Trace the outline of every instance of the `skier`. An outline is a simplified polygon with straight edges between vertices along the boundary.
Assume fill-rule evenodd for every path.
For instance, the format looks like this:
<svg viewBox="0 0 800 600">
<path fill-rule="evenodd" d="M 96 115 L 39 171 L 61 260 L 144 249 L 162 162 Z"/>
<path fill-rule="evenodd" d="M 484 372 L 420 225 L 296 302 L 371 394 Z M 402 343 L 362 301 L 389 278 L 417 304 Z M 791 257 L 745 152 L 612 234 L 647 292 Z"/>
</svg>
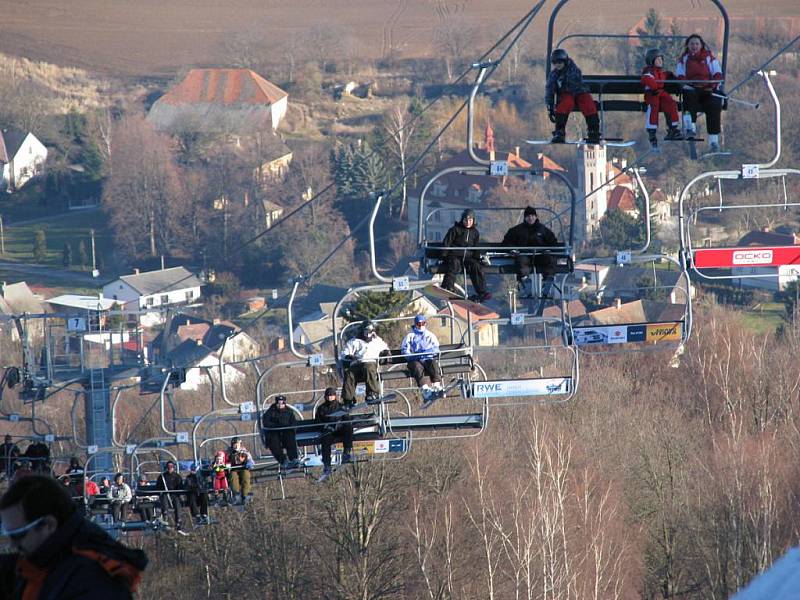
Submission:
<svg viewBox="0 0 800 600">
<path fill-rule="evenodd" d="M 361 381 L 366 383 L 366 403 L 374 403 L 380 401 L 380 384 L 378 379 L 377 364 L 379 357 L 390 353 L 388 346 L 382 338 L 377 335 L 374 323 L 365 320 L 362 324 L 359 335 L 350 339 L 343 347 L 342 352 L 344 359 L 350 361 L 349 367 L 345 369 L 342 395 L 345 406 L 354 404 L 356 384 Z"/>
<path fill-rule="evenodd" d="M 227 453 L 223 449 L 216 452 L 214 460 L 211 466 L 212 476 L 212 484 L 216 502 L 219 503 L 223 501 L 227 503 L 229 494 L 229 485 L 227 475 L 230 469 Z"/>
<path fill-rule="evenodd" d="M 682 140 L 677 104 L 670 94 L 664 88 L 664 80 L 675 79 L 673 72 L 664 70 L 664 59 L 663 52 L 655 47 L 647 50 L 645 57 L 646 66 L 642 70 L 641 84 L 645 90 L 644 97 L 648 107 L 646 114 L 646 128 L 651 146 L 654 150 L 658 150 L 657 134 L 659 113 L 663 112 L 669 120 L 668 131 L 664 140 Z"/>
<path fill-rule="evenodd" d="M 570 113 L 577 106 L 584 116 L 588 128 L 588 132 L 586 140 L 588 144 L 600 144 L 600 123 L 595 102 L 584 84 L 581 71 L 564 49 L 557 48 L 551 54 L 551 60 L 552 69 L 548 76 L 546 85 L 545 98 L 549 118 L 556 126 L 550 143 L 565 143 L 565 129 Z"/>
<path fill-rule="evenodd" d="M 523 222 L 509 229 L 502 240 L 502 245 L 520 248 L 533 247 L 552 247 L 561 246 L 554 233 L 539 221 L 535 207 L 529 206 L 525 208 Z M 538 252 L 531 255 L 517 252 L 515 259 L 515 265 L 517 269 L 517 279 L 522 298 L 533 298 L 529 277 L 533 269 L 543 277 L 542 297 L 547 297 L 553 284 L 555 272 L 555 261 L 551 254 L 546 252 Z M 544 309 L 542 301 L 539 308 Z M 542 316 L 540 311 L 536 316 Z"/>
<path fill-rule="evenodd" d="M 241 493 L 240 502 L 243 505 L 248 502 L 251 484 L 251 470 L 255 465 L 251 454 L 243 444 L 240 438 L 234 437 L 231 442 L 231 446 L 228 453 L 228 462 L 231 466 L 229 474 L 230 482 L 235 501 L 240 500 L 237 498 Z"/>
<path fill-rule="evenodd" d="M 476 293 L 473 297 L 477 302 L 482 302 L 491 298 L 491 294 L 486 289 L 485 278 L 483 273 L 480 252 L 475 250 L 468 250 L 468 248 L 479 245 L 480 234 L 475 225 L 475 212 L 471 209 L 465 209 L 461 216 L 461 220 L 455 223 L 447 232 L 442 243 L 444 247 L 460 248 L 456 250 L 446 250 L 444 256 L 444 266 L 445 275 L 442 282 L 442 288 L 451 292 L 456 292 L 454 285 L 455 275 L 466 269 Z"/>
<path fill-rule="evenodd" d="M 443 390 L 437 357 L 439 350 L 439 341 L 435 334 L 426 328 L 427 320 L 424 314 L 420 314 L 415 317 L 412 329 L 404 338 L 401 345 L 401 350 L 408 362 L 408 368 L 415 380 L 417 385 L 422 390 L 423 400 L 428 401 L 432 394 Z M 426 373 L 429 377 L 431 384 L 422 384 Z"/>
<path fill-rule="evenodd" d="M 337 400 L 337 392 L 335 388 L 329 386 L 324 393 L 325 401 L 317 408 L 316 417 L 320 422 L 327 424 L 328 428 L 319 440 L 322 449 L 323 471 L 320 481 L 327 479 L 331 473 L 331 454 L 332 444 L 336 441 L 342 441 L 344 449 L 341 464 L 352 462 L 353 428 L 349 416 L 341 417 L 334 417 L 329 415 L 342 409 L 342 405 Z"/>
<path fill-rule="evenodd" d="M 684 125 L 688 139 L 696 137 L 696 127 L 697 113 L 701 111 L 706 114 L 706 124 L 710 152 L 720 152 L 719 136 L 721 129 L 722 98 L 714 94 L 723 95 L 720 83 L 723 77 L 720 64 L 699 34 L 693 34 L 686 38 L 684 51 L 679 58 L 675 73 L 678 80 L 696 81 L 705 81 L 709 83 L 689 83 L 683 87 L 683 95 Z"/>
</svg>

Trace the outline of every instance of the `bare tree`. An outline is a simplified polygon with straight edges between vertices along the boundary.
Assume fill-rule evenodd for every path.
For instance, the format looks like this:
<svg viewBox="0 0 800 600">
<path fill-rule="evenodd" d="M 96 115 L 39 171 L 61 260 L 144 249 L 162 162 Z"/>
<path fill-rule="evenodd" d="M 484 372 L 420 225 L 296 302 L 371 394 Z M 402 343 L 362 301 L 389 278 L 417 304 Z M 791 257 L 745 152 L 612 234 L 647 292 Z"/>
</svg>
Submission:
<svg viewBox="0 0 800 600">
<path fill-rule="evenodd" d="M 104 190 L 103 199 L 104 208 L 109 214 L 118 242 L 125 247 L 131 257 L 145 254 L 156 256 L 160 253 L 168 253 L 184 244 L 186 231 L 185 223 L 186 203 L 177 167 L 172 154 L 169 139 L 157 133 L 141 115 L 127 117 L 118 124 L 113 139 L 111 159 L 111 175 Z"/>
<path fill-rule="evenodd" d="M 401 187 L 401 203 L 399 216 L 402 220 L 406 208 L 408 195 L 407 176 L 407 163 L 410 144 L 415 131 L 416 122 L 409 110 L 409 101 L 405 99 L 394 103 L 385 114 L 383 126 L 390 142 L 387 147 L 399 163 L 402 180 Z M 391 213 L 391 203 L 389 209 Z"/>
</svg>

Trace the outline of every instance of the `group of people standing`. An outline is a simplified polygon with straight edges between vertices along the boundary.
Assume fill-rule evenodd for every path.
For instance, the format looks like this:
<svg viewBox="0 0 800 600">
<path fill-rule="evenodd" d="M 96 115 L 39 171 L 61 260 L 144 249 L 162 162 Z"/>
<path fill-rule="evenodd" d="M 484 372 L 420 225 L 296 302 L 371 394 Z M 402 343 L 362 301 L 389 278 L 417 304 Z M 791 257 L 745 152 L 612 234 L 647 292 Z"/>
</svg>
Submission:
<svg viewBox="0 0 800 600">
<path fill-rule="evenodd" d="M 700 35 L 692 34 L 686 38 L 683 52 L 677 60 L 674 71 L 665 70 L 665 54 L 659 49 L 649 49 L 645 56 L 645 65 L 641 74 L 641 83 L 648 108 L 645 119 L 645 125 L 651 145 L 657 149 L 658 115 L 663 112 L 669 121 L 665 140 L 682 140 L 684 135 L 690 139 L 695 138 L 697 117 L 700 112 L 705 113 L 710 153 L 720 152 L 721 112 L 725 96 L 722 91 L 723 73 L 719 62 Z M 577 107 L 585 117 L 588 131 L 586 142 L 590 144 L 598 144 L 601 140 L 598 112 L 595 102 L 583 80 L 581 70 L 564 49 L 558 48 L 551 53 L 550 61 L 553 68 L 548 75 L 545 94 L 545 101 L 550 119 L 555 125 L 551 143 L 565 143 L 565 130 L 570 113 Z M 679 129 L 681 124 L 677 104 L 664 87 L 667 81 L 685 82 L 681 87 L 683 102 L 683 134 Z"/>
</svg>

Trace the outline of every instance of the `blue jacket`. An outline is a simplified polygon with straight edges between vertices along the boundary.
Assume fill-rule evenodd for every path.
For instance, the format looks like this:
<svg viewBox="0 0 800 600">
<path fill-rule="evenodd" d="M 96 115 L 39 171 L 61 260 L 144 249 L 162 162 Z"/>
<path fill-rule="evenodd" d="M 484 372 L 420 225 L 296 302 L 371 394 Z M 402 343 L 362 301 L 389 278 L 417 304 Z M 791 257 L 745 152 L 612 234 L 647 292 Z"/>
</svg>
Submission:
<svg viewBox="0 0 800 600">
<path fill-rule="evenodd" d="M 401 347 L 402 353 L 408 357 L 408 360 L 428 360 L 435 357 L 439 350 L 439 343 L 436 335 L 431 332 L 426 328 L 421 330 L 413 327 L 411 332 L 408 333 L 403 340 Z"/>
</svg>

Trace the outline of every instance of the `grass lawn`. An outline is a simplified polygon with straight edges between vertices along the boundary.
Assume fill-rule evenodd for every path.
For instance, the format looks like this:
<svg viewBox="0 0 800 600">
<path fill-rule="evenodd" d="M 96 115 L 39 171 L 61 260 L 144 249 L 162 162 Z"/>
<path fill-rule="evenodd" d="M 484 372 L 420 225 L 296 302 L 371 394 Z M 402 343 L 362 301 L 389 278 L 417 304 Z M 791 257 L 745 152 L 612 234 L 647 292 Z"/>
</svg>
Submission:
<svg viewBox="0 0 800 600">
<path fill-rule="evenodd" d="M 75 265 L 79 260 L 78 245 L 82 239 L 85 243 L 89 263 L 91 259 L 90 228 L 95 230 L 96 253 L 100 263 L 103 256 L 110 256 L 113 245 L 106 215 L 100 209 L 90 211 L 74 211 L 60 215 L 48 221 L 15 227 L 13 225 L 5 227 L 5 254 L 0 254 L 0 259 L 19 262 L 34 262 L 33 251 L 35 231 L 40 228 L 45 231 L 47 244 L 47 256 L 40 264 L 59 268 L 63 268 L 63 250 L 66 242 L 72 246 L 72 256 L 73 268 L 78 269 Z"/>
<path fill-rule="evenodd" d="M 773 303 L 761 303 L 758 309 L 746 311 L 742 313 L 742 318 L 744 326 L 757 333 L 766 333 L 773 332 L 779 326 L 785 323 L 785 306 L 781 303 Z"/>
</svg>

